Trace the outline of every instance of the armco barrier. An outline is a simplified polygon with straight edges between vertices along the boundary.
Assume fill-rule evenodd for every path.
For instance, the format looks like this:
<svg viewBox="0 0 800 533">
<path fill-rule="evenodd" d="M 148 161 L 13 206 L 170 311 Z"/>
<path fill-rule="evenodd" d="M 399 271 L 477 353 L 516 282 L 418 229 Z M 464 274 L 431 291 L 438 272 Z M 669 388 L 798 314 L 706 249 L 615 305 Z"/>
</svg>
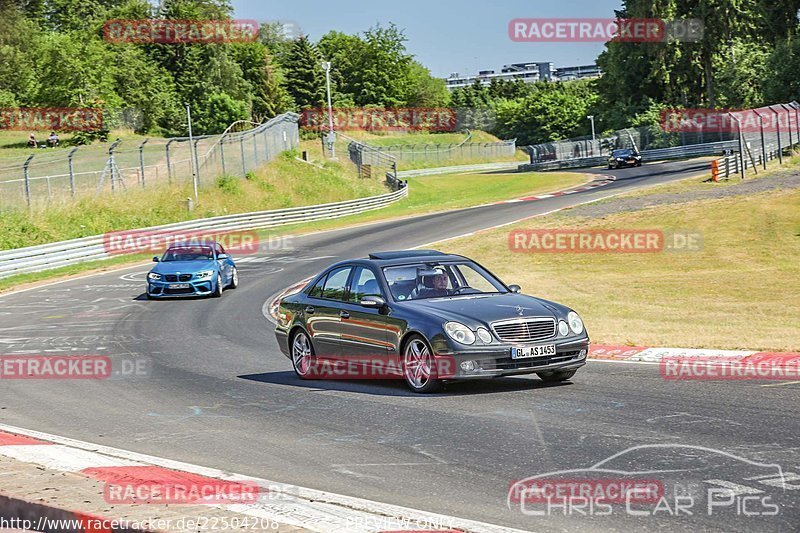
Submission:
<svg viewBox="0 0 800 533">
<path fill-rule="evenodd" d="M 346 216 L 380 208 L 400 200 L 408 196 L 408 187 L 402 187 L 393 192 L 365 198 L 334 203 L 217 217 L 165 225 L 142 229 L 142 231 L 186 231 L 205 230 L 213 232 L 264 229 L 292 224 Z M 42 271 L 88 261 L 101 260 L 111 258 L 104 246 L 103 236 L 94 236 L 74 240 L 16 249 L 0 252 L 0 278 L 18 274 Z"/>
<path fill-rule="evenodd" d="M 649 150 L 640 152 L 645 161 L 651 160 L 682 159 L 686 158 L 718 155 L 725 150 L 738 150 L 738 141 L 723 141 L 718 142 Z M 520 170 L 529 171 L 589 167 L 607 164 L 608 156 L 594 157 L 560 160 L 529 164 L 519 165 Z"/>
</svg>

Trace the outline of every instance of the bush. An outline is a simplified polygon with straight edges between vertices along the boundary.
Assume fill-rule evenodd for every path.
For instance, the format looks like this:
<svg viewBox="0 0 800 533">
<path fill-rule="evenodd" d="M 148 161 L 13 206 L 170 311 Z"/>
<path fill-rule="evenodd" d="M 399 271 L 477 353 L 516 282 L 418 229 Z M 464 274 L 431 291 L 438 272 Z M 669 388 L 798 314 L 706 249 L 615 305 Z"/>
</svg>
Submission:
<svg viewBox="0 0 800 533">
<path fill-rule="evenodd" d="M 220 176 L 216 179 L 216 187 L 224 192 L 228 194 L 235 195 L 240 194 L 241 190 L 241 185 L 239 180 L 236 176 L 224 175 Z"/>
</svg>

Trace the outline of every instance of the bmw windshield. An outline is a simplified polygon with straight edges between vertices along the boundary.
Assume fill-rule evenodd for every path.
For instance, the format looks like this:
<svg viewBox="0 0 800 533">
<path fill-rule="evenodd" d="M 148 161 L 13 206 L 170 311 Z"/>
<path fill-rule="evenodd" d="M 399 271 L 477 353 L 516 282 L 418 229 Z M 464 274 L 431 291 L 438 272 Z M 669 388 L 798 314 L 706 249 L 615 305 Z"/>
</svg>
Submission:
<svg viewBox="0 0 800 533">
<path fill-rule="evenodd" d="M 384 267 L 383 272 L 393 297 L 398 301 L 417 300 L 469 295 L 499 294 L 508 292 L 505 286 L 499 281 L 477 264 L 471 262 L 453 263 L 437 263 L 426 262 L 398 266 Z"/>
<path fill-rule="evenodd" d="M 179 262 L 213 260 L 214 258 L 212 247 L 202 246 L 191 247 L 171 248 L 165 253 L 161 259 L 161 262 Z"/>
</svg>

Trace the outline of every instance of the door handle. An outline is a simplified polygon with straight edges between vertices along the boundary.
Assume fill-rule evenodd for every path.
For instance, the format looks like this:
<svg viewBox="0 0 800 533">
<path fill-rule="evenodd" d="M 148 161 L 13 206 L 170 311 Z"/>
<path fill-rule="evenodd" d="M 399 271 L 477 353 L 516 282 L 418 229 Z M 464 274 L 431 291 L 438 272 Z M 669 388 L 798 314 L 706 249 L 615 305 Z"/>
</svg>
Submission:
<svg viewBox="0 0 800 533">
<path fill-rule="evenodd" d="M 350 317 L 350 316 L 349 312 L 345 311 L 341 311 L 340 313 L 340 317 L 344 319 L 349 319 Z"/>
<path fill-rule="evenodd" d="M 315 308 L 311 306 L 307 306 L 304 311 L 308 314 L 314 314 L 315 312 Z"/>
</svg>

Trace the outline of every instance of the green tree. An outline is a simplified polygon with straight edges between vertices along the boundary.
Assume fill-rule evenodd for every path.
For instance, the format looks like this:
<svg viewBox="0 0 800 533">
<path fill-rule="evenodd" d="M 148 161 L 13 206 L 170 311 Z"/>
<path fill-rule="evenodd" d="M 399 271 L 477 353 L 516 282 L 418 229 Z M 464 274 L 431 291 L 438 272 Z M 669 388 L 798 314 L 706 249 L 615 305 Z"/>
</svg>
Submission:
<svg viewBox="0 0 800 533">
<path fill-rule="evenodd" d="M 300 110 L 321 107 L 325 98 L 325 78 L 321 63 L 322 58 L 316 46 L 309 40 L 306 35 L 292 42 L 283 66 L 285 70 L 286 88 Z"/>
</svg>

